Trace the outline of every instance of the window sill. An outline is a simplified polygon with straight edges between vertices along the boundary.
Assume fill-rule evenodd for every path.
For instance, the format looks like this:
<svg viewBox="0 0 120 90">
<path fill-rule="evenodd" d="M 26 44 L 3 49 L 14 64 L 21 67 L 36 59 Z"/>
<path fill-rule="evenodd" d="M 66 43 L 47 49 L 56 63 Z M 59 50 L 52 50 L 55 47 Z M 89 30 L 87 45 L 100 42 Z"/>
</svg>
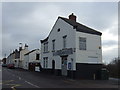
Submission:
<svg viewBox="0 0 120 90">
<path fill-rule="evenodd" d="M 87 50 L 81 50 L 81 51 L 87 51 Z M 80 50 L 80 49 L 79 49 Z"/>
</svg>

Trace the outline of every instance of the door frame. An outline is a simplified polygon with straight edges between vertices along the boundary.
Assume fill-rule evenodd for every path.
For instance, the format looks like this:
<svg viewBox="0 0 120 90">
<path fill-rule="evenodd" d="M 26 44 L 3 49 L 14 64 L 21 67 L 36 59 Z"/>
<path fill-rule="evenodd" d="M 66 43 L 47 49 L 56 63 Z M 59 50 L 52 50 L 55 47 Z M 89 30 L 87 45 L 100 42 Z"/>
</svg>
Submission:
<svg viewBox="0 0 120 90">
<path fill-rule="evenodd" d="M 52 72 L 54 75 L 55 71 L 55 60 L 52 60 Z"/>
</svg>

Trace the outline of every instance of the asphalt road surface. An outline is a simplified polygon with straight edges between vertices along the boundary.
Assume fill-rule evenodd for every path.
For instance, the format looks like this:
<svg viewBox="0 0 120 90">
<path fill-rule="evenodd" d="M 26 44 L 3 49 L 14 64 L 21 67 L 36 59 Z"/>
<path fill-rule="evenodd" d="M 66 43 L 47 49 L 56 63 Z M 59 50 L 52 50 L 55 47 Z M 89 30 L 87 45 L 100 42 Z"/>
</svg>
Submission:
<svg viewBox="0 0 120 90">
<path fill-rule="evenodd" d="M 65 77 L 52 75 L 39 72 L 33 72 L 21 69 L 8 69 L 5 67 L 4 66 L 0 72 L 2 72 L 2 83 L 0 81 L 0 85 L 2 84 L 2 88 L 4 89 L 5 88 L 11 88 L 13 90 L 17 90 L 19 88 L 118 88 L 118 81 L 106 80 L 75 80 L 68 78 Z"/>
</svg>

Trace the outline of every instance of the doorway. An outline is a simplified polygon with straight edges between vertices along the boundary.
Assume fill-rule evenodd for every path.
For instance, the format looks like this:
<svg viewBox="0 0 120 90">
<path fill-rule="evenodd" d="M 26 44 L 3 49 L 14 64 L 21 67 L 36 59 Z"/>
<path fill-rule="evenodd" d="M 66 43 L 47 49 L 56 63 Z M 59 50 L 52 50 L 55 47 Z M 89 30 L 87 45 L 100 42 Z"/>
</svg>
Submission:
<svg viewBox="0 0 120 90">
<path fill-rule="evenodd" d="M 52 60 L 52 71 L 53 75 L 55 72 L 55 62 L 56 61 Z"/>
<path fill-rule="evenodd" d="M 62 71 L 62 75 L 65 76 L 67 76 L 67 56 L 63 56 L 62 58 L 61 56 L 62 61 L 61 65 L 63 65 L 61 67 Z"/>
</svg>

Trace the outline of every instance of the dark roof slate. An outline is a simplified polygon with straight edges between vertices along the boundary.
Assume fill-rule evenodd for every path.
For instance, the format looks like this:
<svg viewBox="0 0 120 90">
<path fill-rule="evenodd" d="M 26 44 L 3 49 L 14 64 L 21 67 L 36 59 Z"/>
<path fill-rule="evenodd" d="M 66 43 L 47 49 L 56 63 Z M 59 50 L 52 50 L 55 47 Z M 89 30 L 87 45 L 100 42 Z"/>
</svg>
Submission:
<svg viewBox="0 0 120 90">
<path fill-rule="evenodd" d="M 30 51 L 24 55 L 27 55 L 35 51 L 36 50 L 40 50 L 38 49 L 33 49 L 35 50 Z"/>
<path fill-rule="evenodd" d="M 75 27 L 76 31 L 81 32 L 92 34 L 96 35 L 100 35 L 101 37 L 102 33 L 98 31 L 88 27 L 73 20 L 62 17 L 58 17 L 58 20 L 60 18 L 69 24 L 73 26 L 74 29 Z M 48 41 L 48 39 L 49 37 L 45 38 L 44 40 L 40 40 L 41 42 L 42 43 Z"/>
<path fill-rule="evenodd" d="M 41 42 L 42 43 L 48 41 L 48 39 L 49 37 L 45 38 L 44 40 L 40 40 Z"/>
<path fill-rule="evenodd" d="M 75 28 L 76 28 L 76 31 L 87 33 L 91 34 L 100 35 L 101 37 L 102 33 L 96 30 L 90 28 L 84 25 L 77 22 L 76 21 L 65 18 L 61 17 L 57 17 L 60 18 L 66 22 L 71 25 Z"/>
</svg>

